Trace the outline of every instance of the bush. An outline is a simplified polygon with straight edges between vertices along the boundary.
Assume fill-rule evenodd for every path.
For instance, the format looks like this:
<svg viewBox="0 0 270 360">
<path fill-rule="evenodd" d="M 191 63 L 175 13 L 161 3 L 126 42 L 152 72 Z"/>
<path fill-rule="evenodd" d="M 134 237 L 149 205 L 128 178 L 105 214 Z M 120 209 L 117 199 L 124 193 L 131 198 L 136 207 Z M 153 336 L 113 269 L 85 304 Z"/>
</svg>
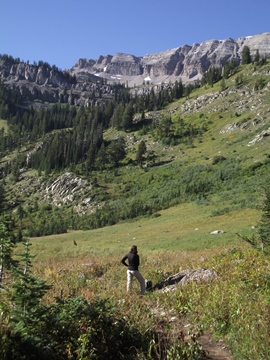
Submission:
<svg viewBox="0 0 270 360">
<path fill-rule="evenodd" d="M 212 164 L 214 165 L 221 162 L 226 160 L 226 159 L 225 157 L 221 155 L 221 157 L 219 154 L 218 156 L 214 156 L 213 161 L 212 159 Z"/>
<path fill-rule="evenodd" d="M 110 299 L 96 299 L 91 302 L 82 297 L 71 297 L 65 301 L 58 299 L 55 304 L 43 308 L 44 313 L 38 320 L 30 322 L 26 328 L 15 331 L 6 331 L 5 335 L 9 345 L 4 354 L 2 354 L 2 359 L 53 359 L 117 359 L 121 358 L 130 359 L 134 359 L 137 351 L 147 351 L 149 340 L 148 343 L 135 327 L 122 319 L 117 312 L 116 307 Z"/>
</svg>

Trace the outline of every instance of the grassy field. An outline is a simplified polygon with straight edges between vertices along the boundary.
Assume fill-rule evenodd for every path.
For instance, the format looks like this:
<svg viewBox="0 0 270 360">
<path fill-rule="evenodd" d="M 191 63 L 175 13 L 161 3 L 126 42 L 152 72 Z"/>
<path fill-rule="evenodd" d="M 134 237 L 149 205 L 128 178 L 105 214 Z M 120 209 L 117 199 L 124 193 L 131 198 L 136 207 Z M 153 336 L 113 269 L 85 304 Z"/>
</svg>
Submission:
<svg viewBox="0 0 270 360">
<path fill-rule="evenodd" d="M 157 313 L 163 313 L 162 317 L 165 328 L 161 329 L 163 335 L 172 342 L 176 341 L 177 331 L 183 328 L 183 324 L 189 324 L 190 331 L 201 332 L 224 341 L 230 349 L 235 359 L 250 359 L 259 360 L 268 358 L 269 352 L 268 324 L 269 316 L 269 261 L 236 235 L 251 236 L 254 231 L 251 227 L 259 221 L 261 215 L 258 211 L 247 209 L 219 216 L 211 216 L 213 206 L 200 206 L 190 203 L 181 205 L 159 212 L 159 216 L 146 218 L 89 231 L 75 231 L 64 234 L 31 239 L 32 247 L 31 252 L 37 256 L 33 261 L 35 273 L 54 287 L 46 295 L 44 301 L 48 303 L 54 302 L 55 297 L 66 298 L 73 296 L 83 296 L 90 300 L 97 297 L 113 299 L 123 317 L 136 324 L 144 332 L 152 328 L 161 328 Z M 184 269 L 208 268 L 217 271 L 218 279 L 210 284 L 195 284 L 170 292 L 152 292 L 142 299 L 136 295 L 139 289 L 138 283 L 134 283 L 132 296 L 126 295 L 126 271 L 120 260 L 128 251 L 133 243 L 137 245 L 141 259 L 141 271 L 146 279 L 150 279 L 154 284 Z M 175 348 L 171 360 L 183 352 L 183 348 Z M 197 339 L 192 345 L 187 342 L 185 346 L 196 351 Z M 223 234 L 214 235 L 209 233 L 215 230 L 224 230 Z M 175 324 L 171 324 L 171 318 L 178 319 Z M 216 351 L 219 347 L 215 348 L 212 341 L 212 350 Z"/>
<path fill-rule="evenodd" d="M 180 205 L 166 210 L 160 211 L 157 216 L 153 216 L 150 218 L 143 218 L 128 222 L 117 224 L 113 226 L 93 230 L 83 231 L 74 231 L 63 234 L 31 239 L 32 245 L 32 250 L 37 256 L 35 261 L 42 261 L 54 258 L 58 261 L 61 259 L 87 257 L 103 257 L 114 255 L 119 257 L 128 250 L 134 242 L 140 249 L 141 254 L 147 256 L 149 253 L 162 250 L 167 251 L 183 252 L 190 251 L 211 251 L 215 248 L 225 248 L 236 247 L 243 244 L 242 240 L 236 235 L 238 233 L 250 236 L 252 232 L 252 226 L 256 224 L 260 216 L 259 212 L 253 209 L 246 209 L 219 216 L 211 217 L 212 206 L 197 205 L 193 203 Z M 209 233 L 216 230 L 223 230 L 224 234 L 214 235 Z M 72 243 L 75 239 L 77 246 Z"/>
</svg>

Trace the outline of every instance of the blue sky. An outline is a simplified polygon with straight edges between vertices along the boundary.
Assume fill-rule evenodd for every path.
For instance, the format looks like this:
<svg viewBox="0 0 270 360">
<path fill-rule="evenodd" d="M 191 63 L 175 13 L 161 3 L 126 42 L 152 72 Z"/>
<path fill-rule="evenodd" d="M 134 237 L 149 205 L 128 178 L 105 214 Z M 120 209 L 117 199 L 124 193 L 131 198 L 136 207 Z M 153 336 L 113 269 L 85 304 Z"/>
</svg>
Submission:
<svg viewBox="0 0 270 360">
<path fill-rule="evenodd" d="M 66 0 L 0 0 L 0 54 L 7 54 L 25 61 L 29 60 L 30 62 L 42 60 L 63 69 L 72 67 L 79 58 L 97 59 L 99 55 L 113 54 L 120 52 L 141 56 L 181 46 L 187 44 L 199 43 L 211 39 L 217 39 L 222 40 L 230 37 L 234 39 L 270 31 L 270 0 L 228 0 L 224 1 L 214 0 L 165 0 Z"/>
</svg>

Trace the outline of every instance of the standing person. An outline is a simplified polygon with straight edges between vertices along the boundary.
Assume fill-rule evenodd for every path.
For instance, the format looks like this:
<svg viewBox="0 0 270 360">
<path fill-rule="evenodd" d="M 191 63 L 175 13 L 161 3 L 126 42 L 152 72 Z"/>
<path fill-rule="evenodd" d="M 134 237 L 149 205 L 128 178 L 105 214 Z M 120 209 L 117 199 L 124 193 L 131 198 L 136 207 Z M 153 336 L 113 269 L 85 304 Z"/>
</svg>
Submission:
<svg viewBox="0 0 270 360">
<path fill-rule="evenodd" d="M 145 280 L 139 270 L 140 261 L 138 253 L 137 246 L 133 245 L 130 250 L 130 252 L 123 257 L 121 261 L 124 265 L 128 267 L 127 272 L 127 292 L 130 292 L 132 287 L 132 282 L 134 275 L 140 284 L 140 293 L 143 294 L 145 293 Z M 126 260 L 128 260 L 128 264 L 127 265 Z"/>
</svg>

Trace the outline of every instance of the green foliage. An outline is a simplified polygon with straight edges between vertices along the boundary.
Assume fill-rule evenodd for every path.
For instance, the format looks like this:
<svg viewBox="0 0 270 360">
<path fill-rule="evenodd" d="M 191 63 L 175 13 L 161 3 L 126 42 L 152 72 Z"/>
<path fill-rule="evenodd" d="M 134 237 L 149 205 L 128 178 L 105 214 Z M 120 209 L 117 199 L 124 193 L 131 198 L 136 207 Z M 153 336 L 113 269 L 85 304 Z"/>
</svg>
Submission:
<svg viewBox="0 0 270 360">
<path fill-rule="evenodd" d="M 216 157 L 215 155 L 212 161 L 213 166 L 214 165 L 218 163 L 226 160 L 226 159 L 225 157 L 221 155 L 217 155 Z"/>
<path fill-rule="evenodd" d="M 228 78 L 236 73 L 238 68 L 239 64 L 238 60 L 235 58 L 229 61 L 227 61 L 225 62 L 223 70 L 223 75 L 225 79 L 229 79 Z"/>
<path fill-rule="evenodd" d="M 0 133 L 3 156 L 8 154 L 8 159 L 1 168 L 1 175 L 9 184 L 9 211 L 13 211 L 18 236 L 40 236 L 64 232 L 71 228 L 76 229 L 109 225 L 139 216 L 150 216 L 158 211 L 186 201 L 194 201 L 198 204 L 226 199 L 226 204 L 217 207 L 217 212 L 227 209 L 231 210 L 247 206 L 254 206 L 259 180 L 257 174 L 261 174 L 261 180 L 267 172 L 268 165 L 261 155 L 250 148 L 250 155 L 240 147 L 240 143 L 251 137 L 250 131 L 240 138 L 237 132 L 231 134 L 217 133 L 217 129 L 228 122 L 228 117 L 238 117 L 237 122 L 242 125 L 244 115 L 248 126 L 251 114 L 242 115 L 235 109 L 230 110 L 230 96 L 218 96 L 221 84 L 213 86 L 217 96 L 212 99 L 214 105 L 209 107 L 207 103 L 209 89 L 198 88 L 198 83 L 186 86 L 180 82 L 161 84 L 157 87 L 146 86 L 142 96 L 135 92 L 131 93 L 122 85 L 109 87 L 114 94 L 113 99 L 104 102 L 102 106 L 77 107 L 63 104 L 57 104 L 40 110 L 20 107 L 20 112 L 16 111 L 20 100 L 19 95 L 1 84 L 2 108 L 8 111 L 7 116 L 8 130 Z M 31 196 L 26 201 L 26 190 L 20 194 L 11 191 L 15 184 L 23 186 L 24 174 L 36 168 L 39 177 L 50 175 L 56 176 L 65 171 L 70 171 L 92 183 L 93 178 L 97 179 L 93 190 L 89 190 L 89 194 L 83 194 L 93 200 L 93 214 L 77 215 L 74 210 L 83 199 L 75 196 L 73 203 L 64 204 L 59 212 L 53 204 L 48 210 L 34 208 Z M 226 79 L 226 88 L 231 89 L 234 81 L 253 89 L 255 84 L 259 90 L 267 81 L 260 81 L 265 77 L 252 74 L 255 70 L 248 66 L 240 66 L 236 58 L 223 65 L 223 74 Z M 129 133 L 120 133 L 115 129 L 123 129 L 124 112 L 130 122 L 135 110 L 136 116 L 126 129 Z M 142 149 L 135 149 L 140 139 L 147 146 L 147 152 L 142 155 Z M 208 69 L 213 79 L 218 80 L 220 69 Z M 133 165 L 142 161 L 144 165 L 144 173 Z M 199 106 L 199 112 L 189 107 L 188 103 Z M 259 160 L 253 166 L 251 163 L 257 155 Z M 186 104 L 184 96 L 190 96 L 190 101 Z M 14 153 L 15 144 L 19 144 L 18 152 Z M 180 99 L 165 109 L 174 99 Z M 112 129 L 114 136 L 107 136 Z M 145 115 L 140 118 L 138 110 Z M 238 92 L 232 104 L 237 101 Z M 74 215 L 69 217 L 73 207 Z M 230 79 L 238 71 L 237 77 Z M 40 204 L 45 201 L 39 197 Z M 29 184 L 30 191 L 34 188 Z M 201 104 L 201 94 L 204 100 Z"/>
<path fill-rule="evenodd" d="M 248 241 L 255 247 L 261 246 L 265 253 L 234 250 L 218 251 L 219 255 L 210 261 L 217 243 L 206 235 L 209 227 L 217 224 L 217 215 L 227 224 L 236 223 L 238 214 L 232 210 L 253 207 L 258 197 L 258 189 L 269 171 L 269 158 L 256 150 L 247 153 L 237 132 L 219 135 L 220 128 L 238 113 L 236 121 L 251 118 L 250 113 L 242 115 L 235 107 L 239 91 L 233 94 L 232 107 L 227 111 L 228 102 L 224 103 L 220 99 L 209 107 L 200 108 L 201 115 L 196 113 L 189 115 L 184 110 L 184 96 L 190 99 L 189 104 L 205 93 L 201 89 L 176 83 L 161 85 L 158 92 L 146 87 L 144 97 L 134 96 L 120 86 L 114 89 L 114 99 L 99 106 L 86 108 L 61 105 L 52 106 L 49 110 L 17 109 L 21 99 L 17 93 L 1 86 L 0 114 L 8 121 L 8 130 L 0 133 L 1 155 L 10 157 L 1 168 L 1 175 L 7 182 L 19 184 L 22 178 L 21 171 L 26 165 L 48 174 L 70 169 L 89 179 L 102 206 L 92 215 L 76 216 L 71 209 L 58 211 L 50 204 L 44 206 L 36 199 L 26 206 L 18 191 L 15 199 L 6 194 L 0 204 L 12 207 L 14 218 L 0 224 L 1 268 L 0 315 L 0 346 L 2 359 L 140 359 L 190 359 L 203 358 L 199 338 L 204 328 L 227 340 L 236 357 L 256 360 L 269 358 L 269 283 L 268 265 L 270 195 L 266 192 L 262 218 L 254 242 Z M 137 226 L 135 235 L 153 251 L 146 256 L 145 268 L 148 276 L 154 281 L 161 280 L 185 265 L 210 267 L 217 271 L 218 277 L 213 283 L 191 285 L 166 295 L 149 293 L 145 299 L 123 297 L 123 286 L 116 260 L 112 258 L 113 247 L 120 242 L 119 247 L 123 246 L 132 232 L 132 223 L 127 223 L 121 239 L 114 235 L 119 227 L 109 228 L 110 234 L 104 248 L 99 248 L 104 231 L 77 234 L 87 245 L 84 250 L 64 249 L 55 236 L 50 244 L 49 271 L 44 264 L 44 251 L 40 252 L 41 273 L 50 272 L 57 287 L 54 294 L 48 292 L 51 287 L 34 275 L 28 240 L 19 245 L 24 247 L 22 253 L 16 253 L 16 262 L 13 256 L 14 238 L 24 240 L 21 229 L 28 231 L 28 235 L 35 236 L 68 231 L 68 227 L 80 229 L 99 228 L 142 216 L 153 216 L 155 230 L 158 222 L 163 222 L 159 232 L 151 230 L 145 218 L 139 220 L 148 226 Z M 74 270 L 66 277 L 51 268 L 54 256 L 65 250 L 66 264 L 73 265 L 77 250 L 92 259 L 94 247 L 89 245 L 92 236 L 100 251 L 110 256 L 93 265 L 89 271 L 81 274 L 81 258 L 79 274 Z M 267 81 L 248 77 L 249 66 L 240 70 L 236 60 L 224 66 L 224 77 L 228 88 L 235 82 L 237 86 L 244 85 L 261 89 Z M 172 311 L 198 325 L 187 334 L 175 330 L 170 320 L 153 316 L 152 311 L 163 307 L 168 315 Z M 125 161 L 127 152 L 131 158 L 137 157 L 135 146 L 138 142 L 137 135 L 144 135 L 145 144 L 152 159 L 143 170 Z M 186 216 L 184 211 L 173 218 L 172 226 L 167 229 L 163 210 L 184 202 L 183 210 L 191 200 L 199 206 Z M 187 246 L 193 249 L 199 243 L 200 252 L 206 252 L 206 259 L 193 263 L 192 254 L 178 251 L 185 248 L 185 236 L 190 240 Z M 103 135 L 108 126 L 130 131 L 139 129 L 135 134 L 124 134 L 125 140 L 118 135 L 105 141 Z M 194 218 L 194 210 L 203 212 L 200 218 L 204 231 L 196 237 L 192 230 L 199 217 Z M 215 82 L 221 74 L 210 68 L 207 81 L 213 89 L 221 89 Z M 227 248 L 236 242 L 232 234 L 224 234 L 225 238 L 219 241 Z M 132 108 L 144 115 L 136 124 L 132 122 Z M 172 99 L 181 99 L 158 116 L 157 111 L 171 103 Z M 170 248 L 175 250 L 175 260 L 168 259 Z M 142 143 L 138 159 L 144 160 L 144 147 Z M 91 292 L 90 300 L 75 295 Z M 207 145 L 201 150 L 195 147 L 202 141 Z M 155 252 L 161 248 L 165 249 L 163 258 Z M 41 302 L 45 294 L 50 295 L 50 301 Z M 187 226 L 179 227 L 188 215 Z M 25 150 L 31 155 L 26 162 Z M 228 79 L 238 71 L 238 77 Z M 17 148 L 22 155 L 12 153 Z M 244 226 L 250 226 L 249 217 Z M 218 144 L 212 139 L 222 139 Z M 246 134 L 245 141 L 251 136 Z M 211 255 L 205 249 L 211 249 Z"/>
<path fill-rule="evenodd" d="M 123 356 L 127 359 L 135 359 L 137 353 L 146 352 L 148 347 L 149 338 L 141 334 L 137 327 L 122 319 L 112 299 L 96 299 L 90 302 L 82 297 L 77 298 L 73 297 L 64 300 L 58 299 L 55 304 L 43 308 L 43 313 L 39 314 L 39 320 L 34 322 L 28 321 L 27 326 L 21 327 L 17 326 L 16 330 L 10 333 L 4 343 L 5 349 L 4 353 L 2 349 L 2 359 L 53 359 L 116 359 Z"/>
<path fill-rule="evenodd" d="M 14 280 L 11 290 L 11 300 L 14 305 L 14 309 L 12 312 L 15 316 L 17 321 L 19 322 L 26 317 L 33 316 L 38 308 L 40 301 L 45 294 L 51 287 L 41 280 L 32 275 L 31 270 L 32 265 L 31 261 L 30 248 L 31 244 L 28 241 L 23 243 L 24 248 L 24 252 L 20 254 L 17 254 L 17 257 L 21 258 L 16 265 L 12 269 Z"/>
<path fill-rule="evenodd" d="M 242 64 L 250 64 L 251 62 L 250 48 L 249 47 L 245 45 L 242 50 Z"/>
<path fill-rule="evenodd" d="M 205 72 L 204 73 L 201 81 L 202 85 L 203 85 L 207 84 L 213 87 L 213 84 L 217 82 L 222 79 L 222 68 L 220 67 L 211 67 Z"/>
<path fill-rule="evenodd" d="M 14 237 L 10 228 L 10 223 L 5 216 L 4 218 L 0 220 L 0 289 L 5 286 L 5 282 L 7 281 L 8 275 L 8 271 L 10 271 L 12 267 L 12 266 L 15 262 L 13 258 L 13 248 L 15 247 L 14 238 Z"/>
<path fill-rule="evenodd" d="M 123 114 L 121 128 L 126 131 L 131 129 L 133 124 L 134 109 L 133 106 L 132 102 L 129 102 L 126 106 Z"/>
<path fill-rule="evenodd" d="M 4 185 L 0 182 L 0 216 L 3 212 L 4 213 L 5 208 L 6 204 L 6 198 Z"/>
<path fill-rule="evenodd" d="M 25 232 L 26 236 L 32 237 L 43 236 L 54 234 L 66 233 L 67 231 L 68 225 L 70 225 L 68 221 L 64 219 L 60 212 L 52 213 L 51 209 L 47 211 L 42 211 L 42 209 L 35 213 L 35 216 L 30 216 L 30 223 L 26 227 Z M 50 218 L 50 221 L 44 221 L 47 213 Z"/>
<path fill-rule="evenodd" d="M 136 155 L 136 160 L 139 165 L 142 165 L 144 158 L 144 156 L 147 150 L 146 144 L 144 140 L 142 140 L 139 145 L 138 148 Z"/>
<path fill-rule="evenodd" d="M 126 155 L 125 145 L 125 141 L 124 138 L 121 137 L 116 140 L 111 142 L 109 146 L 108 145 L 107 154 L 109 159 L 109 163 L 110 163 L 112 167 L 118 167 L 120 162 L 120 161 L 124 159 Z"/>
<path fill-rule="evenodd" d="M 254 83 L 254 90 L 257 90 L 255 91 L 263 89 L 266 84 L 266 83 L 265 79 L 261 78 L 260 79 L 256 79 Z"/>
<path fill-rule="evenodd" d="M 137 353 L 142 351 L 146 352 L 150 339 L 142 335 L 135 325 L 123 320 L 117 311 L 117 307 L 111 299 L 96 299 L 90 302 L 83 298 L 77 298 L 73 297 L 66 300 L 58 299 L 53 305 L 41 305 L 40 300 L 51 287 L 33 275 L 31 271 L 32 266 L 29 241 L 24 243 L 24 252 L 15 256 L 22 259 L 14 261 L 11 252 L 11 246 L 5 222 L 1 221 L 0 225 L 1 249 L 0 257 L 1 271 L 1 283 L 4 270 L 9 270 L 13 278 L 2 290 L 0 296 L 0 321 L 1 325 L 0 338 L 1 360 L 26 359 L 113 359 L 123 356 L 127 359 L 134 359 Z"/>
<path fill-rule="evenodd" d="M 255 54 L 254 61 L 257 63 L 261 62 L 260 61 L 260 54 L 258 49 L 257 49 Z"/>
<path fill-rule="evenodd" d="M 267 336 L 269 320 L 269 277 L 266 270 L 267 259 L 264 260 L 252 252 L 244 252 L 236 248 L 226 253 L 222 253 L 214 259 L 212 265 L 220 275 L 220 280 L 209 287 L 202 287 L 197 295 L 199 300 L 197 310 L 201 313 L 205 323 L 212 328 L 216 335 L 225 338 L 230 345 L 234 358 L 256 359 L 256 360 L 269 358 L 269 337 Z M 212 294 L 205 300 L 203 294 L 207 292 Z"/>
<path fill-rule="evenodd" d="M 235 83 L 237 88 L 239 88 L 239 87 L 242 83 L 243 82 L 243 78 L 242 75 L 238 75 L 240 76 L 236 76 L 235 79 Z"/>
<path fill-rule="evenodd" d="M 259 223 L 258 230 L 258 236 L 261 244 L 262 250 L 263 251 L 267 253 L 270 253 L 270 194 L 269 181 L 268 184 L 264 187 L 263 200 L 261 207 L 262 213 L 261 219 Z"/>
<path fill-rule="evenodd" d="M 200 346 L 199 340 L 203 332 L 201 328 L 198 330 L 190 330 L 187 335 L 180 329 L 178 337 L 180 341 L 175 344 L 170 341 L 169 337 L 166 337 L 166 333 L 162 334 L 162 338 L 160 342 L 156 343 L 154 339 L 151 341 L 149 351 L 149 358 L 153 358 L 154 353 L 158 359 L 177 360 L 197 360 L 202 359 L 205 355 L 201 345 Z M 167 324 L 167 330 L 169 334 L 170 326 L 171 325 Z"/>
<path fill-rule="evenodd" d="M 239 235 L 241 238 L 249 243 L 256 249 L 261 251 L 266 254 L 270 254 L 270 194 L 269 181 L 263 188 L 262 202 L 261 207 L 262 213 L 260 221 L 256 230 L 256 234 L 249 238 L 250 237 Z"/>
</svg>

